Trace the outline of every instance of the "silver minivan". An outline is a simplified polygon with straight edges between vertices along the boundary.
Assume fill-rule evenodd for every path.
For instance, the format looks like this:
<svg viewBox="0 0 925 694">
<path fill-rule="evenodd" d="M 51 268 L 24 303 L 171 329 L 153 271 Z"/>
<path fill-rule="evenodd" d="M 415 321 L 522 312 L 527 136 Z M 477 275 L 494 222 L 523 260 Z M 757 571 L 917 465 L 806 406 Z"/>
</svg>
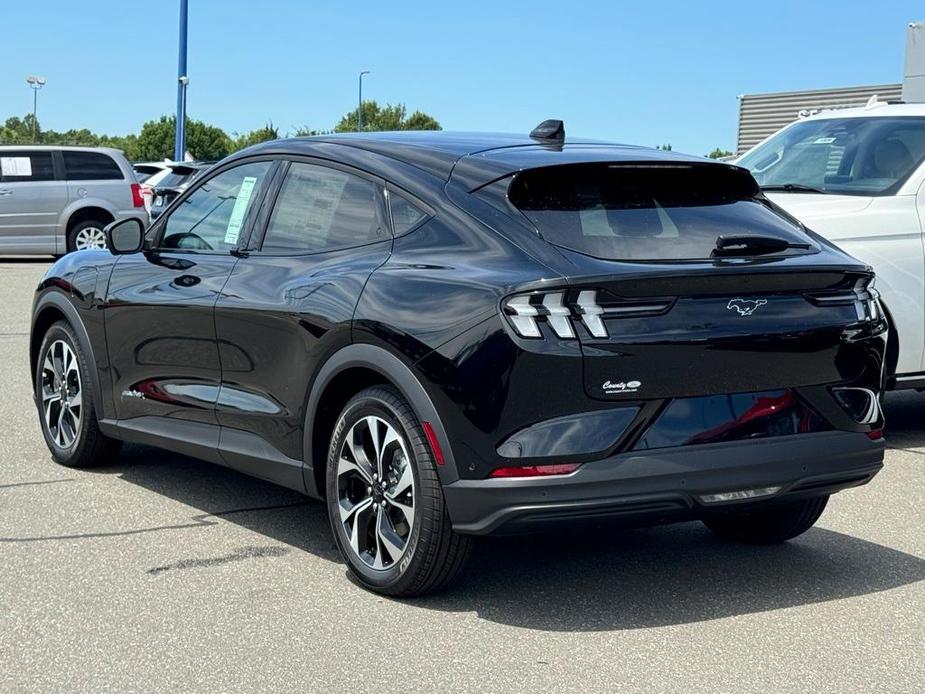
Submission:
<svg viewBox="0 0 925 694">
<path fill-rule="evenodd" d="M 105 248 L 104 226 L 112 222 L 135 217 L 147 225 L 147 216 L 140 187 L 130 164 L 119 150 L 106 148 L 55 146 L 0 145 L 0 254 L 42 254 L 61 255 L 71 251 L 89 248 Z"/>
</svg>

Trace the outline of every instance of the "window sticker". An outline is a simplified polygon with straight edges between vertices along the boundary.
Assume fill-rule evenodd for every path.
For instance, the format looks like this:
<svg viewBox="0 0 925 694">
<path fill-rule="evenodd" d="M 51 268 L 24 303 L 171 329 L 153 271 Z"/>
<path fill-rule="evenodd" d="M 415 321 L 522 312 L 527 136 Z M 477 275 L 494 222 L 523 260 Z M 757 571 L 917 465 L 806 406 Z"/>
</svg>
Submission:
<svg viewBox="0 0 925 694">
<path fill-rule="evenodd" d="M 813 144 L 831 144 L 837 141 L 837 137 L 820 137 L 815 140 Z"/>
<path fill-rule="evenodd" d="M 0 157 L 0 175 L 14 177 L 28 177 L 32 176 L 31 158 L 27 157 Z"/>
<path fill-rule="evenodd" d="M 305 226 L 309 234 L 325 238 L 330 234 L 332 223 L 349 179 L 347 175 L 338 173 L 337 177 L 332 176 L 319 179 L 313 192 L 314 196 L 310 203 L 310 207 Z"/>
<path fill-rule="evenodd" d="M 233 245 L 237 244 L 240 232 L 251 197 L 257 181 L 257 177 L 249 176 L 244 178 L 241 185 L 229 220 L 224 239 L 225 244 Z"/>
</svg>

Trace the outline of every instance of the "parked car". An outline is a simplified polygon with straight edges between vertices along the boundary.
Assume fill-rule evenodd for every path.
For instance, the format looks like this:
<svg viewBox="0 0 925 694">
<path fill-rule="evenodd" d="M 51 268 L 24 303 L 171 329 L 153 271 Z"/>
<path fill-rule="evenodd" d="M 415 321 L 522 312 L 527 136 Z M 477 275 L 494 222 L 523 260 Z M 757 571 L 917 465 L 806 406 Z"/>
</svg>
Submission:
<svg viewBox="0 0 925 694">
<path fill-rule="evenodd" d="M 148 209 L 151 220 L 155 219 L 172 203 L 174 199 L 188 187 L 199 174 L 209 168 L 212 163 L 200 162 L 170 163 L 166 173 L 149 182 L 151 204 Z"/>
<path fill-rule="evenodd" d="M 139 185 L 131 166 L 119 150 L 104 148 L 45 146 L 18 146 L 0 146 L 0 253 L 60 255 L 70 251 L 105 247 L 104 226 L 114 221 L 145 218 Z"/>
<path fill-rule="evenodd" d="M 140 183 L 144 183 L 153 176 L 167 169 L 167 162 L 137 162 L 132 164 L 133 171 L 135 172 L 136 180 Z"/>
<path fill-rule="evenodd" d="M 545 528 L 576 520 L 613 518 L 652 523 L 700 519 L 722 538 L 754 543 L 782 542 L 812 527 L 834 491 L 867 483 L 881 467 L 884 448 L 879 393 L 886 332 L 868 267 L 772 208 L 745 169 L 662 151 L 577 140 L 565 142 L 562 123 L 552 121 L 528 136 L 405 132 L 301 138 L 264 143 L 236 153 L 200 176 L 146 232 L 134 220 L 109 226 L 110 252 L 81 253 L 58 260 L 38 286 L 32 321 L 31 360 L 41 430 L 55 461 L 75 468 L 111 462 L 123 441 L 142 442 L 218 463 L 325 500 L 336 543 L 356 579 L 374 591 L 407 597 L 447 585 L 463 564 L 474 535 Z"/>
<path fill-rule="evenodd" d="M 792 123 L 742 156 L 737 163 L 749 169 L 770 199 L 812 229 L 855 256 L 873 266 L 890 326 L 890 342 L 887 358 L 887 386 L 893 388 L 925 388 L 925 248 L 923 244 L 923 220 L 925 216 L 925 104 L 885 104 L 873 99 L 867 107 L 827 111 Z"/>
</svg>

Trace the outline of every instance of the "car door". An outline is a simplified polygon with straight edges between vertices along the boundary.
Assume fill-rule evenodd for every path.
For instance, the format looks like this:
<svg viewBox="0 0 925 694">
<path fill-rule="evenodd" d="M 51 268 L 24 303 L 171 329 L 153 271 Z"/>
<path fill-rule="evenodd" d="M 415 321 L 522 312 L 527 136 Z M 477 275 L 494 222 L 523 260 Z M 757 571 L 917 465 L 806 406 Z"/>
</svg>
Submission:
<svg viewBox="0 0 925 694">
<path fill-rule="evenodd" d="M 148 416 L 215 425 L 214 405 L 219 390 L 221 371 L 215 335 L 214 305 L 238 258 L 234 254 L 252 218 L 276 162 L 264 160 L 233 164 L 222 168 L 193 186 L 148 232 L 145 251 L 120 257 L 112 273 L 105 303 L 105 320 L 116 413 L 120 421 Z M 142 427 L 158 423 L 140 421 L 135 423 Z"/>
<path fill-rule="evenodd" d="M 6 149 L 0 151 L 0 250 L 8 252 L 35 253 L 55 253 L 59 218 L 67 203 L 67 184 L 56 175 L 52 150 Z"/>
<path fill-rule="evenodd" d="M 269 194 L 248 254 L 237 263 L 216 305 L 216 328 L 222 367 L 222 385 L 216 412 L 222 428 L 222 449 L 227 462 L 257 475 L 292 486 L 301 479 L 303 411 L 309 385 L 326 357 L 350 341 L 351 321 L 360 293 L 370 273 L 390 256 L 392 240 L 385 203 L 384 182 L 361 172 L 308 160 L 292 161 L 281 174 L 274 200 Z M 267 459 L 282 461 L 285 465 L 272 465 Z"/>
</svg>

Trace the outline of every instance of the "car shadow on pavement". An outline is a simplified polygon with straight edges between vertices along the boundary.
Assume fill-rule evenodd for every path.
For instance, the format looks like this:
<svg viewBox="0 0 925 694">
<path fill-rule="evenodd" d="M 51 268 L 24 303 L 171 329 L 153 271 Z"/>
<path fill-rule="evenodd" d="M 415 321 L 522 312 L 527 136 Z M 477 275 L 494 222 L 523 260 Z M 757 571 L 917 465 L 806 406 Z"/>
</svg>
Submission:
<svg viewBox="0 0 925 694">
<path fill-rule="evenodd" d="M 925 580 L 925 559 L 831 530 L 816 528 L 788 544 L 768 547 L 741 546 L 720 541 L 697 522 L 635 530 L 596 525 L 567 533 L 480 539 L 461 581 L 443 593 L 406 602 L 430 610 L 473 612 L 485 620 L 539 630 L 566 631 L 620 630 L 682 624 L 798 606 L 875 593 Z M 221 467 L 143 446 L 127 446 L 116 465 L 99 470 L 202 511 L 194 519 L 232 522 L 281 543 L 339 563 L 323 504 L 293 492 Z"/>
<path fill-rule="evenodd" d="M 737 545 L 718 540 L 699 522 L 632 530 L 599 527 L 581 534 L 490 539 L 483 542 L 458 590 L 416 601 L 429 609 L 475 611 L 482 619 L 532 629 L 558 631 L 622 630 L 684 624 L 818 603 L 879 592 L 925 579 L 925 559 L 837 532 L 816 528 L 788 544 L 766 547 Z"/>
<path fill-rule="evenodd" d="M 123 480 L 202 511 L 188 519 L 205 527 L 215 524 L 219 519 L 231 522 L 295 548 L 311 553 L 323 559 L 340 562 L 340 556 L 329 530 L 327 515 L 323 504 L 294 491 L 254 478 L 224 467 L 147 446 L 126 444 L 115 463 L 110 466 L 86 470 L 92 473 L 117 475 Z"/>
</svg>

